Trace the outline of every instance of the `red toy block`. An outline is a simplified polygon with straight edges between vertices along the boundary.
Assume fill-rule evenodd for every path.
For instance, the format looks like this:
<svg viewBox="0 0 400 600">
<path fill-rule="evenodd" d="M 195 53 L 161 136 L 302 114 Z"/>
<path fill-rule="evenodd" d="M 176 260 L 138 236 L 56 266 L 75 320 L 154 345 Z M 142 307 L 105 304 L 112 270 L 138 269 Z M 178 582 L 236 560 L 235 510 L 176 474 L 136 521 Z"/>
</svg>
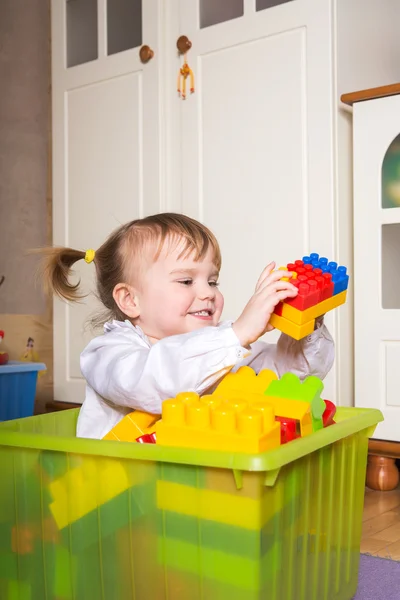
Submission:
<svg viewBox="0 0 400 600">
<path fill-rule="evenodd" d="M 12 552 L 16 553 L 20 555 L 31 554 L 34 550 L 34 534 L 33 529 L 27 526 L 22 525 L 18 527 L 15 526 L 12 528 L 11 545 Z"/>
<path fill-rule="evenodd" d="M 297 297 L 290 299 L 286 299 L 283 303 L 279 303 L 273 312 L 278 316 L 282 316 L 283 305 L 286 304 L 301 311 L 306 310 L 333 296 L 334 292 L 334 285 L 331 272 L 325 272 L 320 268 L 302 260 L 296 260 L 295 262 L 286 264 L 288 271 L 294 272 L 298 275 L 296 279 L 290 279 L 290 282 L 297 287 L 299 291 Z"/>
<path fill-rule="evenodd" d="M 275 416 L 275 421 L 280 422 L 281 430 L 281 444 L 289 442 L 302 436 L 299 431 L 299 424 L 297 420 L 285 417 L 281 417 Z"/>
<path fill-rule="evenodd" d="M 322 300 L 325 300 L 333 296 L 334 288 L 334 284 L 332 281 L 332 274 L 330 273 L 322 273 L 322 276 L 324 280 L 324 285 L 322 295 Z"/>
<path fill-rule="evenodd" d="M 317 282 L 313 279 L 309 279 L 304 275 L 299 275 L 298 280 L 291 280 L 289 281 L 299 289 L 298 295 L 294 298 L 286 299 L 285 303 L 299 310 L 305 310 L 318 303 L 320 298 L 320 290 L 318 290 Z"/>
<path fill-rule="evenodd" d="M 145 434 L 136 438 L 136 442 L 141 443 L 150 443 L 155 444 L 156 442 L 156 433 L 154 432 L 152 433 Z"/>
<path fill-rule="evenodd" d="M 336 407 L 332 402 L 328 400 L 324 400 L 326 407 L 322 418 L 324 427 L 327 427 L 331 425 L 336 424 L 335 423 L 334 419 L 333 419 L 336 412 Z"/>
</svg>

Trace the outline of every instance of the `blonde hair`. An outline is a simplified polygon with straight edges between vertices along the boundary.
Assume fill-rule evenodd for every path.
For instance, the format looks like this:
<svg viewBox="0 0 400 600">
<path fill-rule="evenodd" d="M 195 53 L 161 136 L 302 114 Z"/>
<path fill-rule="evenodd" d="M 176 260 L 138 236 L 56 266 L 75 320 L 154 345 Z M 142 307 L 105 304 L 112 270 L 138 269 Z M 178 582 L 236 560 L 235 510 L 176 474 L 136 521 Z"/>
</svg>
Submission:
<svg viewBox="0 0 400 600">
<path fill-rule="evenodd" d="M 123 320 L 127 318 L 118 307 L 113 298 L 113 290 L 117 284 L 126 281 L 128 264 L 139 260 L 147 243 L 157 243 L 154 259 L 156 261 L 167 238 L 177 242 L 184 241 L 180 258 L 194 253 L 194 261 L 202 261 L 210 248 L 214 255 L 214 262 L 217 269 L 221 269 L 221 255 L 219 245 L 213 233 L 201 223 L 183 214 L 169 213 L 161 213 L 146 218 L 134 220 L 117 228 L 95 252 L 94 262 L 96 270 L 96 279 L 97 295 L 107 311 L 103 318 L 92 320 L 95 325 L 110 319 Z M 78 261 L 85 259 L 85 251 L 70 248 L 56 247 L 42 250 L 44 257 L 42 274 L 45 288 L 48 292 L 68 301 L 76 301 L 86 296 L 79 291 L 80 282 L 73 284 L 70 280 L 73 265 Z"/>
</svg>

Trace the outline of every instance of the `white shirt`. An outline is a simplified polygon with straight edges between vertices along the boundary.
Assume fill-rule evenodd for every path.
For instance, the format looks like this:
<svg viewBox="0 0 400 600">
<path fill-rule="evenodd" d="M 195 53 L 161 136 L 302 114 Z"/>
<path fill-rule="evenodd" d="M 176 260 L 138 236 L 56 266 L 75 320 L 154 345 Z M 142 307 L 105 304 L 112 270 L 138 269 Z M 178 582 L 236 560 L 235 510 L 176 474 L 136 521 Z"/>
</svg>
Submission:
<svg viewBox="0 0 400 600">
<path fill-rule="evenodd" d="M 181 391 L 194 391 L 201 395 L 211 390 L 226 373 L 248 364 L 258 373 L 261 369 L 271 369 L 279 376 L 289 371 L 302 379 L 311 374 L 323 379 L 331 368 L 334 358 L 334 342 L 324 324 L 309 336 L 297 341 L 282 333 L 277 344 L 269 344 L 259 341 L 247 348 L 242 347 L 232 327 L 232 322 L 225 322 L 215 327 L 207 327 L 188 333 L 165 338 L 152 345 L 141 329 L 128 322 L 113 321 L 105 325 L 105 333 L 91 341 L 81 355 L 81 371 L 87 382 L 85 399 L 78 418 L 77 437 L 101 439 L 133 408 L 160 415 L 163 400 L 174 397 Z"/>
</svg>

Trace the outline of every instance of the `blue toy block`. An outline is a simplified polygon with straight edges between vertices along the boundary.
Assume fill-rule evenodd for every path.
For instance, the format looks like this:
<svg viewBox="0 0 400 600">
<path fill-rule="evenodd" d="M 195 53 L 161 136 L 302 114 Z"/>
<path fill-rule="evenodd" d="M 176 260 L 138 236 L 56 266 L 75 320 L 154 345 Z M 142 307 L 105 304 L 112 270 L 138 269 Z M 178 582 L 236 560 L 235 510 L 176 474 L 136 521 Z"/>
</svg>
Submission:
<svg viewBox="0 0 400 600">
<path fill-rule="evenodd" d="M 333 295 L 336 295 L 348 289 L 348 285 L 349 277 L 347 274 L 347 269 L 343 266 L 339 266 L 335 271 L 331 271 L 332 275 L 332 280 L 334 284 L 334 288 Z"/>
<path fill-rule="evenodd" d="M 311 253 L 310 256 L 304 256 L 303 259 L 304 264 L 311 264 L 315 268 L 320 268 L 324 274 L 327 272 L 332 274 L 332 280 L 334 284 L 334 288 L 333 295 L 336 295 L 348 289 L 349 276 L 347 274 L 347 268 L 344 266 L 338 266 L 337 262 L 331 261 L 330 263 L 326 257 L 321 257 L 316 253 Z"/>
<path fill-rule="evenodd" d="M 329 273 L 329 268 L 327 268 L 328 263 L 328 259 L 325 257 L 321 257 L 316 253 L 311 253 L 310 256 L 304 256 L 302 259 L 305 265 L 306 264 L 310 264 L 315 268 L 319 268 L 324 271 L 328 271 Z"/>
</svg>

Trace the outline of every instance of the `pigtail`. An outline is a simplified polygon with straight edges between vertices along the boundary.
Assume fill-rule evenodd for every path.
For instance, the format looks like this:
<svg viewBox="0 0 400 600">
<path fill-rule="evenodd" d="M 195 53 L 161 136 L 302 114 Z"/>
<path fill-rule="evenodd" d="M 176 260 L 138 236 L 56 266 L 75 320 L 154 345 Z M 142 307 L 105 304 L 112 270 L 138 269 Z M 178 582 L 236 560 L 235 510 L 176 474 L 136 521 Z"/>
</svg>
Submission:
<svg viewBox="0 0 400 600">
<path fill-rule="evenodd" d="M 40 269 L 40 274 L 45 291 L 52 295 L 54 294 L 65 300 L 72 301 L 76 301 L 82 299 L 86 295 L 79 293 L 80 280 L 74 284 L 70 281 L 73 265 L 80 260 L 85 259 L 86 253 L 82 251 L 64 247 L 60 248 L 47 248 L 35 251 L 43 255 L 43 259 Z"/>
</svg>

